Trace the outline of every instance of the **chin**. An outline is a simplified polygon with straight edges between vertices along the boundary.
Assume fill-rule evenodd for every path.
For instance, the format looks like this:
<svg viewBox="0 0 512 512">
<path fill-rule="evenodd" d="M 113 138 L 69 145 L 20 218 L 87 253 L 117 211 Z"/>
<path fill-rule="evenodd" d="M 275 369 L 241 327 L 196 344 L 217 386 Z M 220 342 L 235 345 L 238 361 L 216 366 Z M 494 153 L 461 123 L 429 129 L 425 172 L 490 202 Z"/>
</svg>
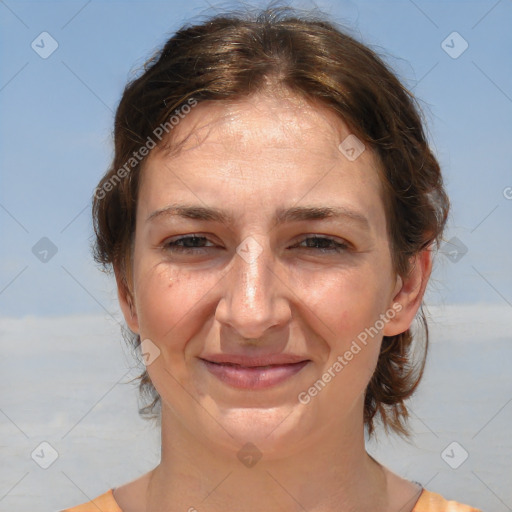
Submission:
<svg viewBox="0 0 512 512">
<path fill-rule="evenodd" d="M 284 405 L 268 408 L 270 407 L 223 407 L 218 409 L 215 416 L 219 423 L 232 437 L 226 434 L 223 443 L 224 447 L 237 453 L 248 444 L 254 445 L 267 459 L 284 457 L 296 451 L 310 439 L 311 433 L 315 428 L 314 416 L 308 414 L 300 404 Z"/>
</svg>

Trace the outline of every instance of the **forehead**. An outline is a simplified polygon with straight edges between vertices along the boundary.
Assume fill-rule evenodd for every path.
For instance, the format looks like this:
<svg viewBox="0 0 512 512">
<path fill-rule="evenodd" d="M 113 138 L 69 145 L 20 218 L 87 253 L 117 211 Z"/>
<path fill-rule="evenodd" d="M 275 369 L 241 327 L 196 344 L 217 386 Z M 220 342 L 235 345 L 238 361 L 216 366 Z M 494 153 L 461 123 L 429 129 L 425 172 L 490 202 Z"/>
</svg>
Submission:
<svg viewBox="0 0 512 512">
<path fill-rule="evenodd" d="M 351 132 L 345 122 L 321 104 L 313 104 L 298 96 L 282 93 L 275 95 L 268 93 L 260 93 L 235 101 L 203 101 L 180 120 L 179 124 L 172 130 L 162 152 L 157 149 L 149 158 L 158 157 L 187 158 L 192 151 L 196 155 L 219 152 L 221 155 L 233 151 L 239 152 L 241 158 L 246 152 L 256 150 L 258 144 L 263 157 L 266 151 L 284 152 L 290 149 L 304 149 L 317 158 L 338 160 L 340 156 L 338 146 Z"/>
<path fill-rule="evenodd" d="M 153 150 L 144 165 L 139 198 L 148 203 L 144 209 L 162 207 L 167 202 L 175 202 L 176 198 L 186 196 L 187 201 L 200 199 L 203 203 L 218 203 L 220 196 L 243 197 L 246 210 L 253 205 L 261 211 L 262 201 L 266 204 L 296 203 L 302 200 L 317 202 L 334 201 L 344 197 L 345 203 L 360 202 L 359 206 L 378 216 L 382 216 L 381 188 L 377 170 L 378 162 L 368 147 L 352 162 L 338 147 L 352 134 L 349 128 L 337 115 L 320 105 L 314 105 L 296 96 L 259 94 L 239 101 L 208 101 L 200 103 L 184 116 L 172 131 L 166 148 Z"/>
</svg>

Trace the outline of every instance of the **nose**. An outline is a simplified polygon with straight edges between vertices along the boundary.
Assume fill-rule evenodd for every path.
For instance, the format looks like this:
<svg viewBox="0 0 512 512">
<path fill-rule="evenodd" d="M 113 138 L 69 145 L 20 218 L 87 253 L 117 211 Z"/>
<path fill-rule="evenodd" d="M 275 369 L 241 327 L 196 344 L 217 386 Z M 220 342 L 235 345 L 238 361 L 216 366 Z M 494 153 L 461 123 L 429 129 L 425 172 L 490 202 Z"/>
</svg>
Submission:
<svg viewBox="0 0 512 512">
<path fill-rule="evenodd" d="M 267 244 L 259 243 L 252 237 L 248 237 L 237 249 L 232 265 L 223 282 L 222 296 L 217 306 L 215 318 L 224 326 L 228 326 L 235 330 L 240 337 L 253 340 L 261 338 L 268 329 L 286 326 L 291 317 L 291 310 L 287 294 L 289 290 L 286 279 L 272 255 Z"/>
</svg>

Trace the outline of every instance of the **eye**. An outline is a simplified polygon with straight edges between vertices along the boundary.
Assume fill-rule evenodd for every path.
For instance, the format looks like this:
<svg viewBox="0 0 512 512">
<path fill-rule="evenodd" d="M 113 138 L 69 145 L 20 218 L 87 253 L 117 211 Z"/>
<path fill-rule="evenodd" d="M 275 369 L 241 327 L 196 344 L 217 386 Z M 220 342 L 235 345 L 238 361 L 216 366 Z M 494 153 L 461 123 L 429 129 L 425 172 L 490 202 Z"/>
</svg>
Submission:
<svg viewBox="0 0 512 512">
<path fill-rule="evenodd" d="M 350 247 L 347 243 L 343 243 L 336 240 L 328 237 L 312 236 L 304 239 L 298 244 L 292 247 L 296 247 L 310 249 L 316 249 L 322 252 L 342 252 L 350 249 Z M 303 243 L 307 243 L 305 247 L 304 246 L 300 247 Z"/>
<path fill-rule="evenodd" d="M 203 236 L 193 234 L 166 241 L 163 245 L 164 249 L 171 252 L 185 254 L 201 254 L 216 245 Z M 303 239 L 303 240 L 291 248 L 307 249 L 305 250 L 314 249 L 324 253 L 342 252 L 350 249 L 349 244 L 341 242 L 329 237 L 317 236 L 312 236 Z"/>
<path fill-rule="evenodd" d="M 193 253 L 197 254 L 215 245 L 213 244 L 210 246 L 205 246 L 204 243 L 211 243 L 205 236 L 192 235 L 177 238 L 173 240 L 166 241 L 164 244 L 164 249 L 172 252 L 189 253 Z"/>
</svg>

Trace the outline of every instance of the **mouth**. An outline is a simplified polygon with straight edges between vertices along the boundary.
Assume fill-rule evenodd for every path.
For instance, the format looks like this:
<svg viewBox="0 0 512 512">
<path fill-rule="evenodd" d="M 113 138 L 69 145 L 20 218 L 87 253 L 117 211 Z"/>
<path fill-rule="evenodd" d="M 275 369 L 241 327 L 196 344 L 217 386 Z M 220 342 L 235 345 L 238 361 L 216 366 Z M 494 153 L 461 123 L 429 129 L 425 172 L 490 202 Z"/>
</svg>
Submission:
<svg viewBox="0 0 512 512">
<path fill-rule="evenodd" d="M 304 368 L 311 360 L 302 360 L 295 362 L 284 362 L 272 364 L 256 364 L 256 361 L 245 362 L 245 364 L 236 363 L 231 361 L 213 361 L 199 358 L 208 371 L 218 379 L 224 383 L 238 389 L 255 390 L 270 388 L 287 380 L 294 376 Z"/>
</svg>

